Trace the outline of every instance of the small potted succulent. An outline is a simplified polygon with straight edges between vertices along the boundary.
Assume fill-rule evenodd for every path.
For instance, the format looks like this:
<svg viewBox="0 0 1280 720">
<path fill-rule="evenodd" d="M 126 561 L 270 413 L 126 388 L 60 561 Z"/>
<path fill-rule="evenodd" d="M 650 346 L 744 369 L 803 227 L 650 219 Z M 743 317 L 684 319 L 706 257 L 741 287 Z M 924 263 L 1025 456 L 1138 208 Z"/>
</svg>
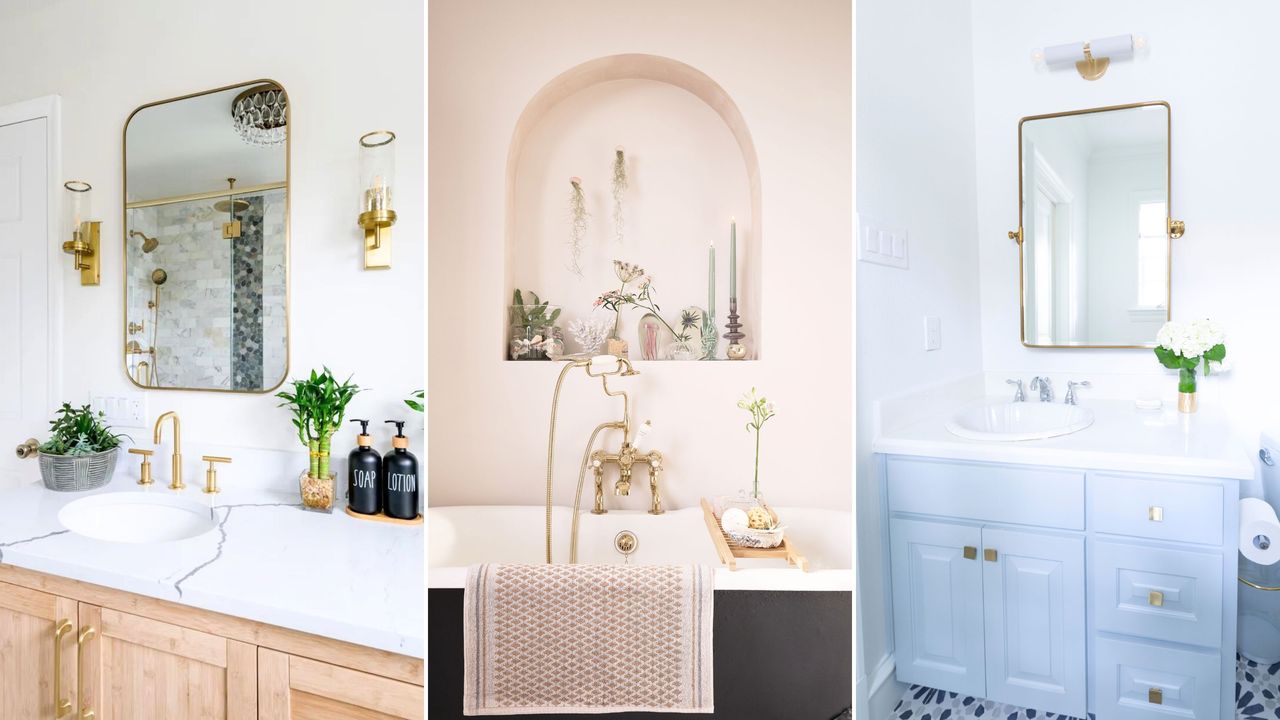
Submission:
<svg viewBox="0 0 1280 720">
<path fill-rule="evenodd" d="M 104 486 L 110 481 L 116 465 L 121 435 L 115 434 L 105 422 L 103 413 L 94 413 L 88 404 L 77 409 L 64 402 L 51 422 L 50 438 L 39 446 L 39 464 L 43 483 L 48 489 L 58 491 L 84 491 Z"/>
<path fill-rule="evenodd" d="M 517 288 L 513 293 L 513 298 L 509 313 L 511 330 L 510 345 L 510 359 L 515 360 L 544 360 L 558 357 L 563 352 L 563 342 L 556 324 L 561 312 L 561 308 L 541 301 L 535 293 L 530 290 L 527 294 L 530 301 L 526 302 L 525 295 Z"/>
<path fill-rule="evenodd" d="M 300 492 L 303 505 L 307 509 L 331 512 L 336 498 L 336 475 L 330 472 L 330 452 L 332 435 L 343 425 L 346 407 L 362 389 L 351 382 L 351 377 L 340 384 L 326 366 L 320 374 L 313 370 L 306 379 L 292 381 L 292 391 L 281 391 L 275 395 L 284 401 L 278 407 L 288 407 L 293 413 L 293 420 L 299 439 L 309 450 L 309 468 L 300 478 Z"/>
</svg>

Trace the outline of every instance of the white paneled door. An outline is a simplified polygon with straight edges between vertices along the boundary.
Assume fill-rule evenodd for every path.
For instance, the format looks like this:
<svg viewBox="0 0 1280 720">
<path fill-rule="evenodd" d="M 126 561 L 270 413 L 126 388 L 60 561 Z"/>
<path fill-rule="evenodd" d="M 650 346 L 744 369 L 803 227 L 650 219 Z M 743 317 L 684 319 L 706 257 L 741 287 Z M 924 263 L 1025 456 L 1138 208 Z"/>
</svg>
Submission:
<svg viewBox="0 0 1280 720">
<path fill-rule="evenodd" d="M 13 449 L 29 437 L 43 438 L 51 408 L 49 392 L 52 381 L 49 316 L 49 186 L 48 167 L 49 119 L 43 117 L 0 125 L 0 340 L 0 489 L 39 477 L 35 459 L 19 459 Z"/>
</svg>

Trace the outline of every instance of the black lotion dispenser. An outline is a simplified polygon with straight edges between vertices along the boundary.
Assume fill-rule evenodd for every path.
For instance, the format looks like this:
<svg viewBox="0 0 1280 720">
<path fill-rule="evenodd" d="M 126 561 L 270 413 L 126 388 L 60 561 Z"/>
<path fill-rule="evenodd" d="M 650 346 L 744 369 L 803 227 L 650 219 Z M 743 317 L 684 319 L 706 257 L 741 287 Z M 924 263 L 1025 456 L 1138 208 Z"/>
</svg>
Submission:
<svg viewBox="0 0 1280 720">
<path fill-rule="evenodd" d="M 372 516 L 381 512 L 383 488 L 380 455 L 372 446 L 372 438 L 368 432 L 369 419 L 353 419 L 349 421 L 361 423 L 361 430 L 357 437 L 357 447 L 349 453 L 348 464 L 348 505 L 351 511 Z"/>
<path fill-rule="evenodd" d="M 419 502 L 418 475 L 418 463 L 416 457 L 408 451 L 408 438 L 403 434 L 404 420 L 386 420 L 386 424 L 396 424 L 397 433 L 392 440 L 393 450 L 384 455 L 382 464 L 385 492 L 384 512 L 389 517 L 405 520 L 417 519 Z"/>
</svg>

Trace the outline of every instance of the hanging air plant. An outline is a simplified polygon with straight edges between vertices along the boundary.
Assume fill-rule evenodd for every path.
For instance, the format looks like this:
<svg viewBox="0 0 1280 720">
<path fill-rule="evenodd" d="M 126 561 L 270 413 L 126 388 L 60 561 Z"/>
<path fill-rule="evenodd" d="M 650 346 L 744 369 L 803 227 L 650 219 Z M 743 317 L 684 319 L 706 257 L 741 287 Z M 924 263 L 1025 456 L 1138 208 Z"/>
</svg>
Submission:
<svg viewBox="0 0 1280 720">
<path fill-rule="evenodd" d="M 580 263 L 580 257 L 582 253 L 586 228 L 589 215 L 586 209 L 585 197 L 581 184 L 581 179 L 575 176 L 570 178 L 571 187 L 570 202 L 571 230 L 569 243 L 570 247 L 570 261 L 568 269 L 579 277 L 583 275 Z"/>
<path fill-rule="evenodd" d="M 615 148 L 615 155 L 613 164 L 612 191 L 614 202 L 613 218 L 615 229 L 615 238 L 620 244 L 623 240 L 623 212 L 622 197 L 628 186 L 628 179 L 625 160 L 624 149 L 621 145 Z"/>
</svg>

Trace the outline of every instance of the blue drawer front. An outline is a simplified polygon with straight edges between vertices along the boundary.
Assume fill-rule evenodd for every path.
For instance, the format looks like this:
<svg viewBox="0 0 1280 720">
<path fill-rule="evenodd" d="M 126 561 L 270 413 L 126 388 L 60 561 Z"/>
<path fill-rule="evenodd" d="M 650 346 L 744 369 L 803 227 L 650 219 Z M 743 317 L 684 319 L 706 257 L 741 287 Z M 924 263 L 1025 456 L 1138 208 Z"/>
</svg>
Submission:
<svg viewBox="0 0 1280 720">
<path fill-rule="evenodd" d="M 1100 473 L 1090 476 L 1090 525 L 1096 532 L 1219 546 L 1223 544 L 1223 514 L 1224 502 L 1222 486 L 1217 484 L 1135 477 Z"/>
<path fill-rule="evenodd" d="M 1084 471 L 1021 466 L 1008 466 L 896 456 L 890 456 L 886 461 L 889 511 L 937 515 L 983 521 L 1075 530 L 1084 530 Z"/>
<path fill-rule="evenodd" d="M 1101 720 L 1168 720 L 1173 717 L 1189 720 L 1217 720 L 1220 713 L 1221 657 L 1218 652 L 1200 652 L 1099 636 L 1095 642 L 1095 669 L 1096 716 Z"/>
<path fill-rule="evenodd" d="M 1100 630 L 1215 648 L 1220 647 L 1222 636 L 1222 558 L 1219 554 L 1150 547 L 1098 540 L 1092 547 L 1092 571 L 1096 628 Z"/>
</svg>

